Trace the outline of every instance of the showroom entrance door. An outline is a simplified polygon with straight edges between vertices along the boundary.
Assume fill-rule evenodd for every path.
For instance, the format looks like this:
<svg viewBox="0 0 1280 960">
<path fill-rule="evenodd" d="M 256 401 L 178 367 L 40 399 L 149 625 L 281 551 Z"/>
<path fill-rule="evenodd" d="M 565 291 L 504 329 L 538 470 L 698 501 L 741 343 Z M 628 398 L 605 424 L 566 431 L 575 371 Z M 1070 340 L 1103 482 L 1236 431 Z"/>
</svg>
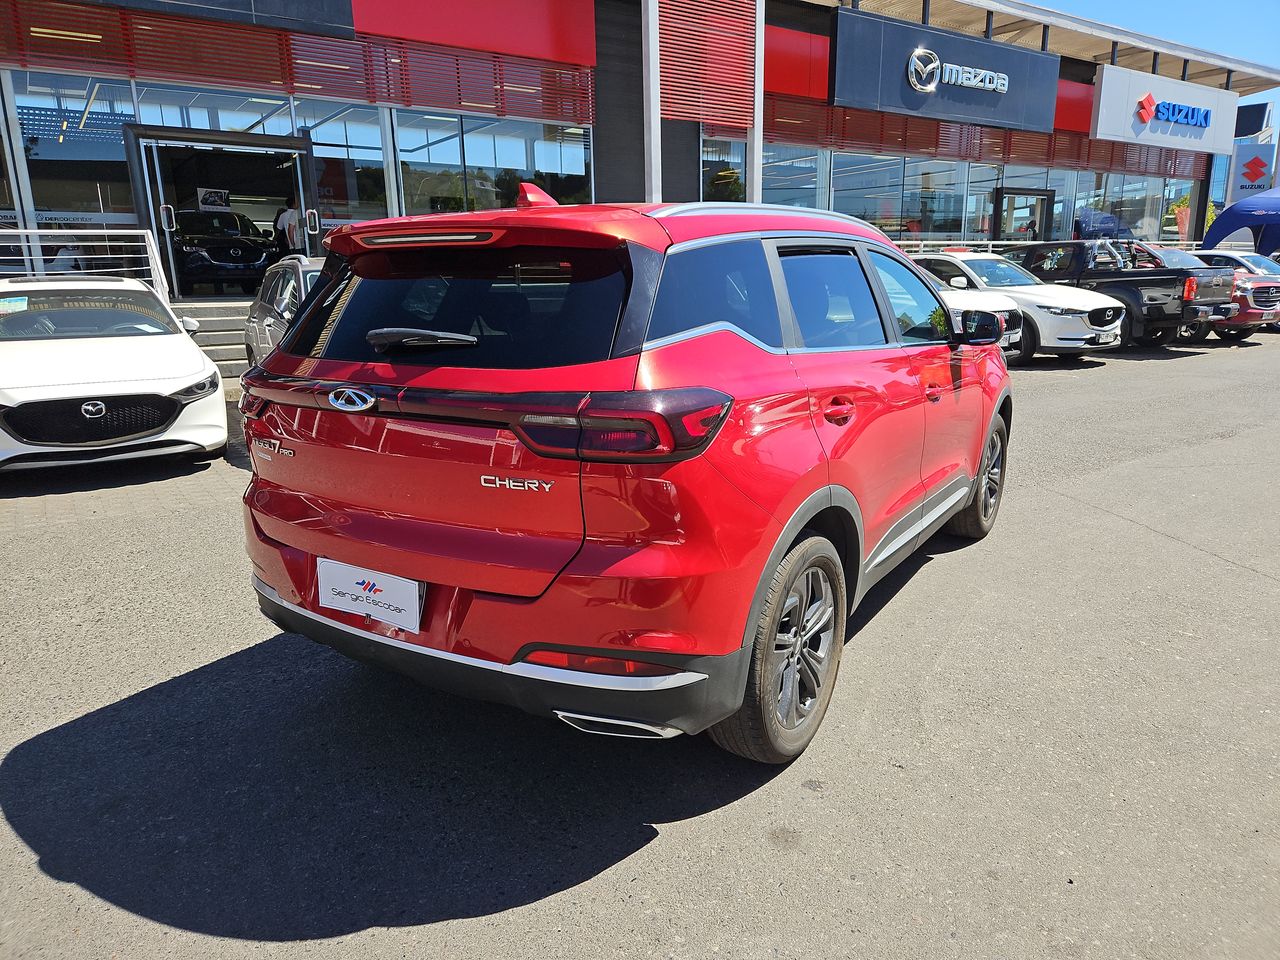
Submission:
<svg viewBox="0 0 1280 960">
<path fill-rule="evenodd" d="M 134 195 L 147 197 L 149 226 L 154 231 L 172 294 L 179 298 L 254 295 L 268 266 L 292 252 L 311 256 L 319 252 L 320 221 L 312 196 L 310 143 L 302 138 L 227 135 L 219 132 L 134 128 L 129 154 L 139 183 Z M 286 229 L 276 230 L 278 219 Z"/>
<path fill-rule="evenodd" d="M 1052 239 L 1054 190 L 1028 190 L 996 189 L 993 196 L 995 215 L 992 220 L 992 239 L 1032 241 Z"/>
</svg>

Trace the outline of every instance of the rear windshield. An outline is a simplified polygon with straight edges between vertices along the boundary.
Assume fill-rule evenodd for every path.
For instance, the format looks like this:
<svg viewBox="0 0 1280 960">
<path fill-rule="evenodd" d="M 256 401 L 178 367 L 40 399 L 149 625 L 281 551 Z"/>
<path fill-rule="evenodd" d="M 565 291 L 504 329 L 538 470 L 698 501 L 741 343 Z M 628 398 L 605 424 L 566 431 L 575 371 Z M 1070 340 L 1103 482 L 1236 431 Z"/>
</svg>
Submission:
<svg viewBox="0 0 1280 960">
<path fill-rule="evenodd" d="M 525 246 L 497 249 L 388 250 L 362 255 L 347 273 L 323 292 L 322 299 L 308 312 L 284 349 L 295 354 L 333 360 L 502 369 L 531 369 L 596 362 L 609 357 L 628 285 L 623 251 Z M 476 337 L 475 345 L 403 348 L 380 354 L 365 339 L 371 330 L 404 328 Z"/>
<path fill-rule="evenodd" d="M 142 291 L 108 291 L 86 290 L 74 292 L 33 292 L 29 294 L 0 296 L 0 341 L 144 336 L 179 333 L 178 329 L 155 297 Z"/>
</svg>

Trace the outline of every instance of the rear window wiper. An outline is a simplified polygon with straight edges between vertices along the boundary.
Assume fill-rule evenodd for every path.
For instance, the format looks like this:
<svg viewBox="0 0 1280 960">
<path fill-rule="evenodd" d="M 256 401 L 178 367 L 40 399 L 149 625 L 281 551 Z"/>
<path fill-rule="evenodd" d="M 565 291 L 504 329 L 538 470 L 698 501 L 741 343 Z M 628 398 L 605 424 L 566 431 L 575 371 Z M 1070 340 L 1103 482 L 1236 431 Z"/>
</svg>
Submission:
<svg viewBox="0 0 1280 960">
<path fill-rule="evenodd" d="M 477 337 L 464 334 L 415 328 L 392 327 L 370 330 L 364 339 L 380 354 L 399 349 L 430 349 L 448 347 L 464 347 L 475 346 L 478 341 Z"/>
</svg>

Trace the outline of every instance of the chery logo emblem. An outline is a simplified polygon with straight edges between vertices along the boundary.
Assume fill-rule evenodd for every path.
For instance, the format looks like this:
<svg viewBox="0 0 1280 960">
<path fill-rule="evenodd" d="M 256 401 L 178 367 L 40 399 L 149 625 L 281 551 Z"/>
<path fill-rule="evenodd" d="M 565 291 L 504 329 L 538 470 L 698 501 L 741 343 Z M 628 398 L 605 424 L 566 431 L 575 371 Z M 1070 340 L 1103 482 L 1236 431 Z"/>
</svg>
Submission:
<svg viewBox="0 0 1280 960">
<path fill-rule="evenodd" d="M 1157 102 L 1151 94 L 1147 93 L 1144 97 L 1139 100 L 1137 104 L 1137 114 L 1140 120 L 1144 124 L 1148 123 L 1155 117 Z"/>
<path fill-rule="evenodd" d="M 84 417 L 90 419 L 95 419 L 103 417 L 106 412 L 106 405 L 101 401 L 90 401 L 82 404 L 81 408 L 81 412 Z"/>
<path fill-rule="evenodd" d="M 1250 183 L 1255 183 L 1263 178 L 1266 174 L 1268 164 L 1263 158 L 1256 156 L 1243 165 L 1244 172 L 1243 177 Z"/>
<path fill-rule="evenodd" d="M 329 393 L 328 400 L 333 407 L 349 412 L 360 412 L 371 409 L 376 403 L 375 397 L 364 391 L 352 388 L 339 388 Z"/>
</svg>

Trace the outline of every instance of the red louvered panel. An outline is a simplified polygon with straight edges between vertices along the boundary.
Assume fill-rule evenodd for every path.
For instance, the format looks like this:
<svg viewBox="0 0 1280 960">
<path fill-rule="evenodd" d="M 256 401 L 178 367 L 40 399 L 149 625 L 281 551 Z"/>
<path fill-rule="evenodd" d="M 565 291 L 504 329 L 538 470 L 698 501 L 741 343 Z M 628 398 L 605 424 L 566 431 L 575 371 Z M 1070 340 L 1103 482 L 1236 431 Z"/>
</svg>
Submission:
<svg viewBox="0 0 1280 960">
<path fill-rule="evenodd" d="M 367 36 L 345 39 L 293 34 L 274 29 L 48 0 L 0 0 L 0 62 L 24 68 L 49 69 L 229 86 L 235 88 L 411 106 L 440 107 L 579 123 L 594 122 L 593 70 L 586 67 Z"/>
<path fill-rule="evenodd" d="M 1052 158 L 1051 138 L 1048 134 L 1026 131 L 1009 131 L 1007 161 L 1018 164 L 1032 166 L 1049 166 Z"/>
<path fill-rule="evenodd" d="M 658 0 L 661 117 L 669 119 L 706 121 L 735 126 L 749 127 L 753 118 L 755 66 L 755 25 L 756 3 L 764 0 L 744 0 L 731 4 L 708 5 L 702 0 Z"/>
<path fill-rule="evenodd" d="M 924 156 L 938 156 L 938 133 L 937 122 L 927 118 L 912 115 L 906 117 L 907 122 L 905 127 L 904 150 L 908 153 Z"/>
</svg>

